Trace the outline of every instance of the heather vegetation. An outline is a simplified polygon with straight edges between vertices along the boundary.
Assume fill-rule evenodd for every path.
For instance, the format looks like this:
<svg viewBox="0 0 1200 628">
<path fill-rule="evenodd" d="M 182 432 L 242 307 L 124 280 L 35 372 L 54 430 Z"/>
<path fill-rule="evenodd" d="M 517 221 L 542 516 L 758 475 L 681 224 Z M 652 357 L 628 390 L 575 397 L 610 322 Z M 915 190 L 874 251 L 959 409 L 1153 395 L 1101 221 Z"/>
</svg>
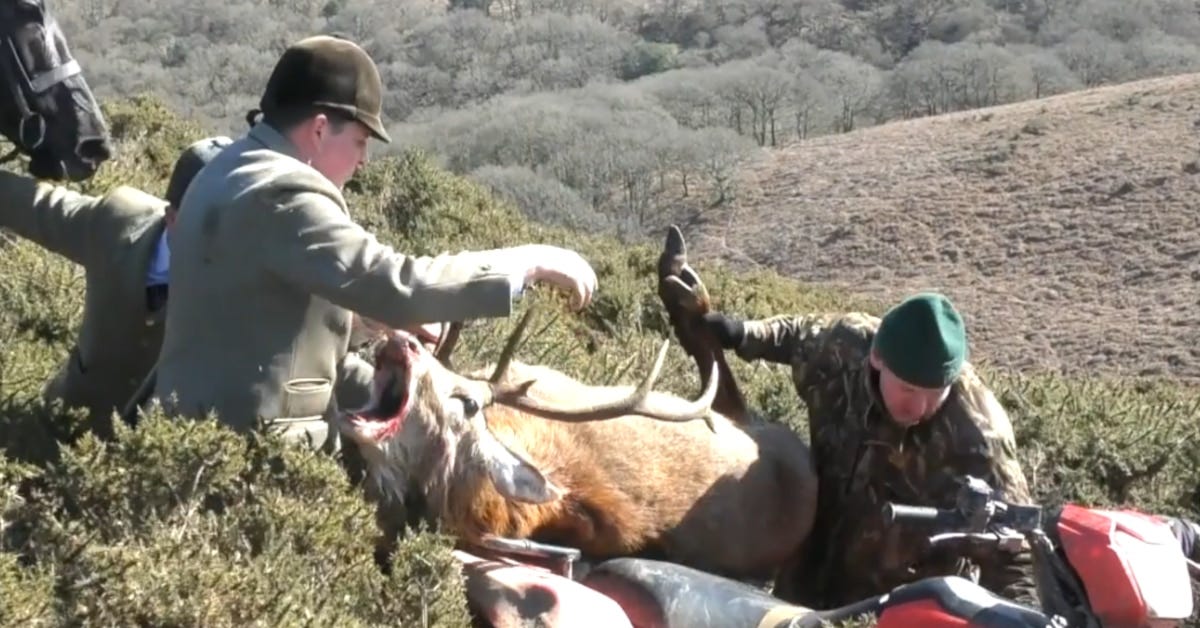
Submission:
<svg viewBox="0 0 1200 628">
<path fill-rule="evenodd" d="M 364 44 L 378 60 L 389 92 L 385 105 L 398 152 L 416 144 L 453 172 L 480 180 L 538 220 L 631 235 L 658 232 L 666 221 L 686 221 L 706 208 L 727 203 L 739 192 L 733 172 L 767 147 L 885 122 L 1018 101 L 1096 85 L 1200 69 L 1200 20 L 1193 3 L 1175 0 L 721 0 L 634 2 L 618 0 L 309 0 L 152 1 L 78 0 L 55 7 L 102 97 L 151 92 L 214 130 L 238 132 L 277 53 L 290 41 L 313 32 L 340 32 Z"/>
</svg>

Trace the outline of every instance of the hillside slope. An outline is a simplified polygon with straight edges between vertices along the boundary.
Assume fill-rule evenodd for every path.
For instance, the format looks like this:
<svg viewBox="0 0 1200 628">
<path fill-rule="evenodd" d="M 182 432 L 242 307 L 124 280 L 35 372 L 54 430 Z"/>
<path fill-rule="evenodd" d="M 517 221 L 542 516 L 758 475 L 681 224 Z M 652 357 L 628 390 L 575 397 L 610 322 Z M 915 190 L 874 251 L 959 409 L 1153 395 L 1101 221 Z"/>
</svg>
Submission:
<svg viewBox="0 0 1200 628">
<path fill-rule="evenodd" d="M 948 292 L 969 317 L 979 361 L 1007 367 L 1132 375 L 1167 375 L 1194 380 L 1200 377 L 1200 122 L 1200 75 L 1182 75 L 1083 91 L 1035 101 L 891 124 L 843 135 L 817 138 L 776 151 L 744 174 L 744 191 L 736 206 L 707 216 L 689 237 L 700 254 L 768 266 L 795 279 L 846 288 L 862 296 L 890 301 L 912 291 L 934 287 Z"/>
</svg>

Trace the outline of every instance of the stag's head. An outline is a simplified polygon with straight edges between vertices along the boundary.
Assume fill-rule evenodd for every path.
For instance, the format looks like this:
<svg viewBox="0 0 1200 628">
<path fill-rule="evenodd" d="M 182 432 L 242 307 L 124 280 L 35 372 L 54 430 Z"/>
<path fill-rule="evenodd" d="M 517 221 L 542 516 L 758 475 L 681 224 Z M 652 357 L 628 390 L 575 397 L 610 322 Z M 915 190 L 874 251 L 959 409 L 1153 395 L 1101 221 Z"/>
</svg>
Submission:
<svg viewBox="0 0 1200 628">
<path fill-rule="evenodd" d="M 452 483 L 459 483 L 462 473 L 485 475 L 501 496 L 514 501 L 541 504 L 558 498 L 563 494 L 524 453 L 502 442 L 489 428 L 485 412 L 495 403 L 554 420 L 569 421 L 603 420 L 636 414 L 663 421 L 705 420 L 712 427 L 709 407 L 718 387 L 715 369 L 702 396 L 695 401 L 649 394 L 667 353 L 665 342 L 648 377 L 628 395 L 613 399 L 584 399 L 570 406 L 540 400 L 532 393 L 532 380 L 518 381 L 509 376 L 509 365 L 518 340 L 529 322 L 528 310 L 510 337 L 489 379 L 467 377 L 446 367 L 447 356 L 435 356 L 412 334 L 392 330 L 375 355 L 375 380 L 369 404 L 361 409 L 345 413 L 338 418 L 340 431 L 358 444 L 374 475 L 387 491 L 399 492 L 411 483 L 423 488 L 432 502 L 438 502 Z"/>
</svg>

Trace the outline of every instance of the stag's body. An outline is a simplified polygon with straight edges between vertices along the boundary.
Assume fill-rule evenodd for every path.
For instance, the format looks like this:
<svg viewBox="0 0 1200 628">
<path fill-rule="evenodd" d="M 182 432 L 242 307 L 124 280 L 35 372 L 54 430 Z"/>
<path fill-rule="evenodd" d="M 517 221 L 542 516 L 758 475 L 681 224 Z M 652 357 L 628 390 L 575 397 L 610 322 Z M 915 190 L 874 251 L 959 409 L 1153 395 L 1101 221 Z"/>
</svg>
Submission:
<svg viewBox="0 0 1200 628">
<path fill-rule="evenodd" d="M 763 578 L 796 561 L 813 527 L 817 505 L 817 476 L 808 446 L 787 426 L 753 420 L 717 345 L 697 321 L 707 303 L 690 303 L 698 294 L 674 273 L 687 270 L 681 235 L 673 229 L 660 261 L 659 292 L 683 349 L 697 361 L 704 391 L 695 401 L 651 390 L 666 357 L 665 342 L 649 374 L 638 387 L 589 385 L 552 368 L 518 363 L 511 359 L 532 311 L 524 313 L 495 365 L 462 376 L 448 367 L 457 332 L 439 348 L 437 357 L 408 333 L 395 332 L 376 354 L 376 383 L 370 404 L 341 418 L 340 430 L 358 443 L 383 499 L 417 491 L 426 506 L 426 515 L 470 545 L 492 535 L 575 547 L 591 560 L 638 555 L 664 559 L 733 578 Z"/>
<path fill-rule="evenodd" d="M 537 504 L 505 498 L 479 462 L 477 443 L 406 422 L 398 440 L 411 441 L 405 430 L 426 430 L 427 445 L 403 463 L 395 454 L 373 464 L 377 476 L 395 481 L 404 476 L 407 485 L 422 492 L 430 514 L 447 531 L 472 544 L 487 535 L 529 539 L 579 548 L 587 557 L 598 559 L 632 555 L 657 556 L 709 571 L 742 578 L 768 577 L 793 554 L 811 531 L 816 505 L 816 479 L 807 445 L 786 426 L 764 423 L 739 424 L 720 414 L 711 414 L 713 430 L 704 421 L 668 422 L 632 414 L 598 421 L 571 422 L 545 418 L 531 412 L 498 403 L 483 408 L 488 428 L 495 438 L 538 468 L 563 493 L 559 499 Z M 548 404 L 578 404 L 579 399 L 615 398 L 630 394 L 631 386 L 590 386 L 551 368 L 511 362 L 505 380 L 535 382 L 526 393 Z M 417 407 L 446 397 L 427 387 L 417 389 Z M 666 404 L 687 401 L 664 393 L 649 393 Z M 437 415 L 442 409 L 429 408 L 417 415 Z M 486 377 L 486 368 L 468 377 Z"/>
<path fill-rule="evenodd" d="M 475 505 L 465 520 L 490 525 L 494 534 L 576 546 L 587 555 L 606 557 L 635 554 L 655 554 L 705 570 L 746 577 L 768 574 L 794 552 L 811 530 L 816 504 L 816 479 L 806 445 L 785 426 L 761 423 L 742 428 L 721 415 L 714 416 L 715 433 L 702 422 L 668 423 L 633 415 L 596 422 L 569 423 L 551 420 L 503 406 L 492 406 L 486 416 L 494 435 L 509 447 L 522 449 L 566 493 L 561 500 L 539 506 L 502 500 L 489 483 L 480 483 L 477 496 L 464 490 L 464 503 Z M 514 365 L 514 376 L 536 375 L 539 382 L 531 393 L 550 400 L 557 396 L 582 397 L 606 393 L 571 379 L 547 377 L 546 368 Z"/>
</svg>

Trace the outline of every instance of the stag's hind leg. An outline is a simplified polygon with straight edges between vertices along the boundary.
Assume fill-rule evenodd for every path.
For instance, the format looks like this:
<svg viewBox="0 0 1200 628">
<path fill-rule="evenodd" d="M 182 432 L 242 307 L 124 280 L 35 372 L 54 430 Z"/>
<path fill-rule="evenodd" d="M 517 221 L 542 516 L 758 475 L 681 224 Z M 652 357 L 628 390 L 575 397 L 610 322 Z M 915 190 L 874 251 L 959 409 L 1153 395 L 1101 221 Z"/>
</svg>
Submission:
<svg viewBox="0 0 1200 628">
<path fill-rule="evenodd" d="M 749 416 L 746 404 L 724 356 L 723 350 L 718 340 L 704 323 L 703 316 L 712 310 L 709 294 L 698 274 L 688 265 L 686 245 L 679 227 L 671 225 L 658 264 L 658 294 L 667 313 L 670 324 L 684 351 L 691 356 L 699 368 L 702 390 L 707 384 L 715 360 L 718 368 L 718 392 L 712 404 L 713 409 L 735 421 L 746 422 Z"/>
</svg>

